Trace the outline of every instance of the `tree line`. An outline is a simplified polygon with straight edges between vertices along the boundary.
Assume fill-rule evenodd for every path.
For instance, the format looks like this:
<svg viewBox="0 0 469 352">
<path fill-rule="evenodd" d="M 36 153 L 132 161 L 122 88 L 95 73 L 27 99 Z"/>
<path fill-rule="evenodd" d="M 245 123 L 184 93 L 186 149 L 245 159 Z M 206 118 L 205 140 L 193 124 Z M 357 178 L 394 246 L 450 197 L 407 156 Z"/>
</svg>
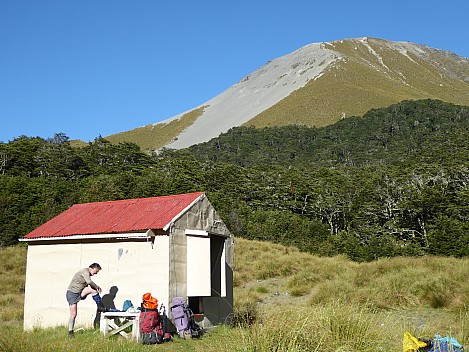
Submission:
<svg viewBox="0 0 469 352">
<path fill-rule="evenodd" d="M 235 128 L 211 141 L 182 150 L 163 150 L 156 153 L 146 153 L 133 143 L 112 144 L 100 137 L 83 147 L 74 148 L 66 135 L 59 133 L 49 139 L 21 136 L 7 143 L 0 143 L 0 245 L 5 246 L 15 244 L 19 238 L 72 205 L 79 203 L 204 191 L 215 208 L 235 236 L 293 245 L 305 251 L 324 256 L 343 254 L 354 260 L 365 261 L 400 255 L 436 255 L 462 257 L 469 253 L 469 187 L 468 132 L 469 108 L 431 100 L 403 102 L 384 109 L 375 109 L 360 117 L 353 117 L 321 129 L 293 126 L 257 129 L 246 127 Z"/>
</svg>

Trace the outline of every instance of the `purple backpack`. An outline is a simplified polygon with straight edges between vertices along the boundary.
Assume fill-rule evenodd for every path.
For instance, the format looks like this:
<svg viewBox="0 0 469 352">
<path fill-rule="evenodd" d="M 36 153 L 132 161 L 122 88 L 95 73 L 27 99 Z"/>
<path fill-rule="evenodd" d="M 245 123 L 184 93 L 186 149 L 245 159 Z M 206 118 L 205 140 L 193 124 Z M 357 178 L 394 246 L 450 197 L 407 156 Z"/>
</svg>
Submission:
<svg viewBox="0 0 469 352">
<path fill-rule="evenodd" d="M 193 338 L 197 338 L 202 336 L 203 331 L 195 322 L 192 311 L 190 309 L 182 298 L 183 297 L 174 297 L 172 300 L 171 311 L 173 320 L 178 332 L 179 337 L 186 337 L 185 332 Z"/>
</svg>

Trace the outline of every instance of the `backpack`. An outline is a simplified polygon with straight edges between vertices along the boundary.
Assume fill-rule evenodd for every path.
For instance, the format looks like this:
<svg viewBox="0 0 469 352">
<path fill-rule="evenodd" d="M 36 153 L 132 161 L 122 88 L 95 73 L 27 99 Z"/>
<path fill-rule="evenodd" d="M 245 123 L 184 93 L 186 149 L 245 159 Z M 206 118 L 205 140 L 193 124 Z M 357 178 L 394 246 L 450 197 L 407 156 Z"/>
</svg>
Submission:
<svg viewBox="0 0 469 352">
<path fill-rule="evenodd" d="M 163 335 L 163 342 L 168 342 L 172 340 L 172 336 L 171 335 L 168 331 L 168 327 L 167 326 L 168 320 L 165 307 L 162 303 L 160 306 L 159 315 L 161 323 Z"/>
<path fill-rule="evenodd" d="M 439 335 L 435 335 L 434 339 L 432 341 L 431 339 L 431 344 L 430 349 L 426 350 L 429 352 L 463 352 L 464 350 L 463 346 L 454 338 L 448 336 L 444 337 L 442 337 Z"/>
<path fill-rule="evenodd" d="M 199 327 L 195 321 L 192 311 L 184 301 L 181 297 L 174 297 L 172 300 L 171 311 L 173 320 L 178 332 L 178 336 L 184 338 L 188 336 L 192 338 L 200 338 L 203 334 L 203 330 Z"/>
<path fill-rule="evenodd" d="M 159 314 L 158 309 L 158 300 L 151 295 L 151 293 L 145 293 L 142 298 L 141 313 L 140 311 L 139 320 L 140 342 L 143 344 L 159 344 L 163 342 L 164 333 Z"/>
<path fill-rule="evenodd" d="M 158 311 L 143 308 L 139 316 L 140 342 L 143 344 L 159 344 L 163 342 L 164 335 Z"/>
</svg>

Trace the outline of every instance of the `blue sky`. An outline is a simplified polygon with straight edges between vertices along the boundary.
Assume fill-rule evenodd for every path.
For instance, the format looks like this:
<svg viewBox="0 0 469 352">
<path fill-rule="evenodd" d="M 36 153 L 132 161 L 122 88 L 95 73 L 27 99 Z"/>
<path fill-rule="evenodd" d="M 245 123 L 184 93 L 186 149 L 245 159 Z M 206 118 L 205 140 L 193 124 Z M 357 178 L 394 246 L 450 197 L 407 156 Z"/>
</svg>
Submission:
<svg viewBox="0 0 469 352">
<path fill-rule="evenodd" d="M 400 0 L 384 1 L 264 0 L 211 1 L 111 0 L 0 0 L 0 141 L 6 142 L 22 135 L 48 138 L 61 131 L 71 138 L 91 141 L 100 135 L 105 136 L 163 120 L 204 103 L 269 61 L 289 53 L 307 44 L 367 36 L 396 41 L 408 41 L 450 51 L 469 58 L 469 1 Z"/>
</svg>

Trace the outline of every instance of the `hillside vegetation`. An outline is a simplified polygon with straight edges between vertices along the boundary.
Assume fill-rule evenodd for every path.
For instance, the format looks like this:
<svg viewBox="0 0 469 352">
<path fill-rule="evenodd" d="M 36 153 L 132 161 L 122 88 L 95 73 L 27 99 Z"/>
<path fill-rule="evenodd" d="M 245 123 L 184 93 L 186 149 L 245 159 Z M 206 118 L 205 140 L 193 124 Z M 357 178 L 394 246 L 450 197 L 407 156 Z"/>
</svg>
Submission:
<svg viewBox="0 0 469 352">
<path fill-rule="evenodd" d="M 237 238 L 235 246 L 235 259 L 234 266 L 235 288 L 234 314 L 231 323 L 205 335 L 199 340 L 176 340 L 157 347 L 161 351 L 331 351 L 368 352 L 401 350 L 403 333 L 407 331 L 418 337 L 431 338 L 437 333 L 454 336 L 463 344 L 469 344 L 469 260 L 462 259 L 430 257 L 382 259 L 371 263 L 355 263 L 342 256 L 331 258 L 319 257 L 300 252 L 295 248 Z M 139 345 L 121 338 L 105 339 L 96 330 L 86 330 L 73 340 L 67 339 L 66 316 L 63 326 L 51 329 L 37 329 L 31 332 L 22 332 L 26 246 L 0 248 L 1 287 L 0 300 L 0 351 L 13 352 L 78 350 L 83 351 L 145 351 L 152 347 Z"/>
<path fill-rule="evenodd" d="M 137 144 L 142 150 L 156 150 L 171 142 L 173 138 L 183 131 L 186 128 L 195 122 L 198 117 L 202 114 L 206 106 L 204 106 L 193 110 L 185 114 L 179 118 L 167 123 L 153 124 L 137 128 L 108 136 L 106 139 L 112 143 L 122 143 L 129 142 Z"/>
<path fill-rule="evenodd" d="M 469 142 L 467 138 L 469 129 L 469 107 L 450 104 L 435 100 L 422 100 L 418 101 L 407 101 L 385 108 L 371 110 L 361 117 L 351 117 L 340 121 L 333 125 L 322 128 L 309 128 L 305 126 L 291 126 L 262 128 L 242 127 L 234 128 L 207 143 L 202 143 L 188 148 L 198 159 L 243 165 L 259 165 L 274 164 L 302 166 L 312 165 L 321 166 L 355 166 L 360 167 L 386 164 L 398 167 L 406 163 L 445 164 L 468 159 Z"/>
<path fill-rule="evenodd" d="M 367 38 L 366 43 L 360 39 L 350 39 L 325 43 L 325 48 L 332 50 L 346 58 L 341 63 L 332 67 L 318 79 L 312 80 L 303 88 L 295 91 L 281 101 L 250 120 L 246 125 L 260 127 L 283 126 L 293 124 L 320 127 L 328 126 L 338 121 L 343 117 L 360 116 L 372 108 L 383 108 L 407 99 L 437 99 L 457 104 L 466 104 L 469 100 L 467 78 L 469 74 L 469 62 L 457 59 L 456 55 L 427 47 L 424 56 L 407 51 L 404 56 L 401 50 L 396 50 L 395 43 L 375 38 Z"/>
<path fill-rule="evenodd" d="M 2 246 L 15 244 L 19 238 L 72 205 L 79 203 L 204 191 L 233 234 L 240 237 L 296 246 L 304 251 L 324 256 L 344 255 L 356 261 L 366 261 L 395 256 L 433 255 L 463 257 L 468 255 L 469 205 L 468 108 L 432 100 L 402 102 L 384 109 L 372 110 L 364 116 L 344 120 L 334 125 L 319 129 L 300 127 L 267 128 L 263 129 L 237 128 L 206 144 L 179 151 L 165 150 L 158 154 L 144 154 L 137 145 L 130 143 L 112 144 L 101 137 L 81 148 L 73 148 L 65 135 L 59 134 L 50 139 L 20 137 L 6 144 L 0 144 L 0 154 L 4 160 L 0 167 L 0 242 Z"/>
</svg>

